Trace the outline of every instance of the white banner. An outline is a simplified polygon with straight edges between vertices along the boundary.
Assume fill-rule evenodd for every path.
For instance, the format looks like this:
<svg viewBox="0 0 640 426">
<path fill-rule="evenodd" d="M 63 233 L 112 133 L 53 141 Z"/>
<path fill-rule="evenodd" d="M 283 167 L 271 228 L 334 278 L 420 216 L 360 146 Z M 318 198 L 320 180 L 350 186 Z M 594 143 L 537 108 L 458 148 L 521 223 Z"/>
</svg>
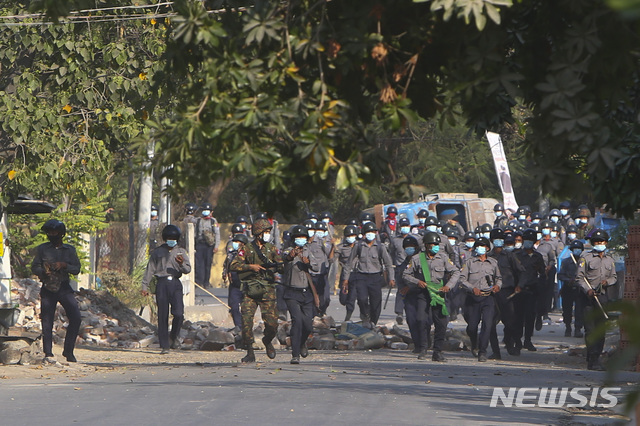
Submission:
<svg viewBox="0 0 640 426">
<path fill-rule="evenodd" d="M 509 209 L 516 213 L 518 206 L 513 189 L 508 165 L 502 142 L 499 134 L 486 131 L 486 134 L 493 157 L 499 185 L 503 195 L 503 204 L 505 209 Z"/>
</svg>

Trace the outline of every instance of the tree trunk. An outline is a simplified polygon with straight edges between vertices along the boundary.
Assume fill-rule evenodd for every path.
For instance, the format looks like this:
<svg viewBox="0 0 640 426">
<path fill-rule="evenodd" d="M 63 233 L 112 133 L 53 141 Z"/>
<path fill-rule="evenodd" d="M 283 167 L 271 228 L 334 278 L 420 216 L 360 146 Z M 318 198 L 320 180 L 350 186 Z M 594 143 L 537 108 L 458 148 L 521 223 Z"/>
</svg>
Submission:
<svg viewBox="0 0 640 426">
<path fill-rule="evenodd" d="M 231 181 L 231 178 L 219 178 L 212 182 L 207 189 L 207 192 L 205 197 L 208 202 L 211 203 L 214 209 L 217 205 L 218 200 L 222 192 L 224 191 Z"/>
</svg>

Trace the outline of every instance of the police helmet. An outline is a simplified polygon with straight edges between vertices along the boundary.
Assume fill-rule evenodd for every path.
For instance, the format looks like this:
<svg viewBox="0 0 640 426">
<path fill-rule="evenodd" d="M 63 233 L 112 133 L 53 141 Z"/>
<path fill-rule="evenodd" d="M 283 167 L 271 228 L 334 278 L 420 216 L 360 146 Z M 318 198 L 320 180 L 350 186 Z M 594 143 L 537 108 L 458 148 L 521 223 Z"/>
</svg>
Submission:
<svg viewBox="0 0 640 426">
<path fill-rule="evenodd" d="M 438 225 L 438 221 L 436 217 L 432 216 L 427 216 L 424 223 L 425 228 L 427 226 Z"/>
<path fill-rule="evenodd" d="M 495 204 L 494 208 L 494 212 L 500 211 L 504 211 L 504 208 L 502 204 L 498 203 L 499 204 Z"/>
<path fill-rule="evenodd" d="M 346 221 L 346 225 L 349 225 L 358 226 L 359 224 L 356 218 L 351 218 Z"/>
<path fill-rule="evenodd" d="M 552 226 L 552 222 L 549 220 L 545 219 L 540 222 L 541 228 L 551 228 Z"/>
<path fill-rule="evenodd" d="M 315 224 L 311 219 L 307 219 L 303 221 L 302 226 L 303 226 L 308 229 L 315 229 Z"/>
<path fill-rule="evenodd" d="M 236 223 L 248 223 L 249 221 L 247 217 L 241 215 L 236 218 Z"/>
<path fill-rule="evenodd" d="M 487 238 L 483 237 L 479 237 L 475 242 L 474 247 L 483 246 L 490 248 L 491 246 L 490 242 Z"/>
<path fill-rule="evenodd" d="M 329 230 L 328 229 L 325 223 L 321 221 L 317 221 L 319 222 L 316 222 L 313 229 L 318 230 L 325 231 Z"/>
<path fill-rule="evenodd" d="M 332 218 L 332 216 L 330 212 L 329 211 L 325 211 L 320 214 L 320 219 L 324 219 L 327 218 L 331 220 Z"/>
<path fill-rule="evenodd" d="M 451 227 L 453 228 L 449 228 L 446 232 L 443 233 L 449 238 L 454 238 L 458 239 L 459 237 L 458 231 L 455 227 Z"/>
<path fill-rule="evenodd" d="M 429 212 L 425 209 L 421 209 L 417 214 L 418 218 L 427 218 L 429 216 Z"/>
<path fill-rule="evenodd" d="M 463 240 L 466 241 L 470 239 L 476 240 L 476 236 L 474 232 L 470 231 L 469 231 L 465 233 L 463 237 Z"/>
<path fill-rule="evenodd" d="M 205 202 L 201 204 L 201 210 L 211 210 L 213 209 L 211 204 L 207 202 Z"/>
<path fill-rule="evenodd" d="M 485 223 L 480 226 L 480 233 L 482 233 L 491 232 L 493 228 L 491 224 L 487 223 Z"/>
<path fill-rule="evenodd" d="M 401 226 L 410 226 L 410 222 L 408 218 L 404 217 L 403 217 L 398 220 L 398 225 Z"/>
<path fill-rule="evenodd" d="M 241 224 L 237 223 L 236 223 L 231 226 L 231 232 L 232 234 L 243 233 L 244 231 L 244 229 Z"/>
<path fill-rule="evenodd" d="M 560 218 L 562 215 L 559 209 L 552 209 L 549 214 L 549 217 L 556 216 Z"/>
<path fill-rule="evenodd" d="M 378 230 L 375 223 L 371 222 L 368 222 L 362 226 L 362 232 L 363 234 L 369 232 L 374 232 Z"/>
<path fill-rule="evenodd" d="M 190 202 L 185 205 L 185 210 L 187 215 L 192 215 L 196 212 L 197 208 L 196 204 Z"/>
<path fill-rule="evenodd" d="M 317 214 L 318 213 L 313 212 L 309 212 L 307 215 L 307 219 L 314 219 L 318 220 L 319 218 Z"/>
<path fill-rule="evenodd" d="M 387 208 L 386 213 L 387 215 L 392 214 L 390 213 L 397 214 L 398 212 L 397 207 L 392 205 Z"/>
<path fill-rule="evenodd" d="M 609 240 L 609 236 L 607 232 L 605 230 L 601 229 L 595 229 L 591 234 L 589 237 L 590 242 L 593 244 L 596 242 L 600 242 L 604 241 L 605 242 Z"/>
<path fill-rule="evenodd" d="M 64 223 L 56 219 L 51 219 L 47 221 L 46 221 L 41 228 L 41 229 L 45 234 L 51 232 L 57 232 L 61 234 L 61 235 L 65 235 L 66 233 L 66 227 Z"/>
<path fill-rule="evenodd" d="M 531 215 L 531 220 L 542 220 L 543 217 L 541 213 L 539 212 L 533 212 Z"/>
<path fill-rule="evenodd" d="M 571 241 L 570 246 L 569 246 L 571 250 L 576 249 L 584 250 L 584 245 L 582 241 L 578 239 L 574 239 L 576 240 Z"/>
<path fill-rule="evenodd" d="M 358 230 L 357 226 L 353 225 L 348 225 L 344 228 L 343 233 L 344 237 L 346 237 L 356 235 L 358 234 Z"/>
<path fill-rule="evenodd" d="M 569 225 L 566 230 L 567 233 L 577 233 L 577 226 L 575 225 Z"/>
<path fill-rule="evenodd" d="M 267 220 L 268 218 L 267 214 L 264 212 L 260 212 L 256 215 L 256 219 L 263 219 Z"/>
<path fill-rule="evenodd" d="M 442 234 L 446 234 L 449 230 L 454 229 L 457 233 L 457 227 L 451 225 L 447 223 L 445 223 L 445 224 L 441 226 Z"/>
<path fill-rule="evenodd" d="M 570 209 L 571 205 L 572 204 L 568 201 L 564 201 L 560 203 L 559 206 L 560 209 Z"/>
<path fill-rule="evenodd" d="M 176 241 L 180 238 L 181 234 L 181 233 L 180 229 L 175 225 L 170 225 L 172 224 L 165 226 L 163 230 L 162 231 L 162 237 L 164 241 L 172 240 L 176 240 Z"/>
<path fill-rule="evenodd" d="M 561 227 L 560 224 L 556 223 L 552 223 L 551 227 L 552 231 L 559 232 L 561 231 Z"/>
<path fill-rule="evenodd" d="M 364 212 L 360 215 L 360 219 L 361 223 L 365 222 L 366 221 L 373 222 L 374 220 L 374 216 L 372 213 Z"/>
<path fill-rule="evenodd" d="M 495 228 L 490 231 L 490 238 L 492 241 L 498 239 L 504 239 L 505 234 L 503 230 L 499 228 Z"/>
<path fill-rule="evenodd" d="M 410 247 L 419 247 L 419 243 L 417 238 L 416 237 L 412 235 L 407 235 L 403 240 L 402 244 L 403 248 Z"/>
<path fill-rule="evenodd" d="M 425 245 L 430 244 L 439 244 L 441 243 L 441 239 L 439 235 L 437 233 L 433 232 L 427 232 L 423 237 L 423 242 Z"/>
<path fill-rule="evenodd" d="M 515 245 L 515 235 L 513 234 L 506 234 L 504 238 L 504 244 L 507 245 Z"/>
<path fill-rule="evenodd" d="M 538 241 L 537 235 L 537 231 L 533 229 L 529 228 L 524 231 L 522 236 L 524 240 L 536 242 L 534 241 Z"/>
<path fill-rule="evenodd" d="M 541 233 L 542 227 L 539 223 L 537 224 L 531 224 L 529 228 L 537 232 L 537 233 Z"/>
<path fill-rule="evenodd" d="M 232 240 L 232 241 L 241 242 L 245 244 L 249 244 L 249 240 L 246 234 L 242 233 L 238 234 L 233 235 Z"/>
<path fill-rule="evenodd" d="M 300 225 L 296 225 L 291 228 L 291 234 L 292 238 L 303 237 L 308 237 L 307 228 L 304 226 Z"/>
</svg>

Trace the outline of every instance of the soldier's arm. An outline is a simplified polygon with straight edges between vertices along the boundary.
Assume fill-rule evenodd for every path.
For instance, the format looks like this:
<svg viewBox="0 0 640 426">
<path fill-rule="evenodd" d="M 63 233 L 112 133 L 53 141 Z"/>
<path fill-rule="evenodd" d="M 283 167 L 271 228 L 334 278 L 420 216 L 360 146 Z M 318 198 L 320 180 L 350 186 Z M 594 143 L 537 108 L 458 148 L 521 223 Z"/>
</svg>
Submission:
<svg viewBox="0 0 640 426">
<path fill-rule="evenodd" d="M 449 274 L 449 278 L 445 285 L 447 288 L 452 289 L 456 286 L 460 278 L 461 274 L 460 270 L 456 267 L 450 259 L 445 259 L 445 271 Z"/>
<path fill-rule="evenodd" d="M 229 267 L 230 272 L 242 272 L 252 270 L 249 266 L 246 261 L 246 249 L 244 250 L 240 250 L 234 258 Z"/>
</svg>

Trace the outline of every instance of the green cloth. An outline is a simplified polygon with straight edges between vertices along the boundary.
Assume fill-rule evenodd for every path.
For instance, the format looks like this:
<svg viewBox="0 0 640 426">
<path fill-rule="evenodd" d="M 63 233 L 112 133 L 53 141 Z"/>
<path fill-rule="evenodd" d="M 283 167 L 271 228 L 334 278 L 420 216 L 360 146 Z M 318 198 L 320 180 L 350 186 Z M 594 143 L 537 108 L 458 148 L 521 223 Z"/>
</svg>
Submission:
<svg viewBox="0 0 640 426">
<path fill-rule="evenodd" d="M 448 317 L 449 313 L 447 309 L 445 299 L 438 290 L 442 287 L 442 283 L 432 282 L 430 272 L 425 253 L 421 251 L 420 255 L 420 262 L 424 278 L 427 284 L 427 288 L 429 292 L 431 301 L 429 305 L 434 306 L 440 305 L 442 308 L 442 314 Z"/>
</svg>

